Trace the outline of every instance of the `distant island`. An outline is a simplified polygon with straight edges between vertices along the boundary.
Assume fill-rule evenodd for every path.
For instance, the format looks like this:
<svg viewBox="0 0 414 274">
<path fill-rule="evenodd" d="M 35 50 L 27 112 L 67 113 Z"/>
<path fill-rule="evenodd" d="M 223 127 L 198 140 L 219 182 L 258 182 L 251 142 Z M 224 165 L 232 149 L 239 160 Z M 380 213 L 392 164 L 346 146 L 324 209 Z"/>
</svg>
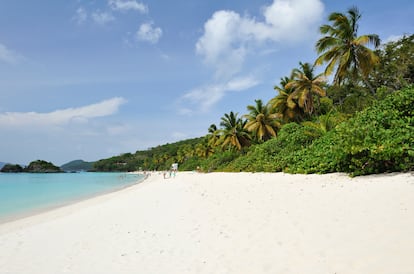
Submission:
<svg viewBox="0 0 414 274">
<path fill-rule="evenodd" d="M 65 164 L 60 167 L 63 171 L 68 172 L 74 172 L 89 171 L 93 170 L 93 168 L 94 162 L 88 162 L 81 160 L 75 160 Z"/>
<path fill-rule="evenodd" d="M 5 163 L 0 170 L 0 172 L 9 173 L 19 173 L 24 171 L 23 167 L 17 164 L 11 164 Z"/>
<path fill-rule="evenodd" d="M 0 172 L 9 173 L 18 173 L 22 172 L 35 173 L 59 173 L 63 172 L 63 170 L 49 162 L 42 160 L 38 160 L 31 162 L 28 166 L 23 168 L 23 167 L 17 164 L 6 164 L 1 168 Z"/>
<path fill-rule="evenodd" d="M 18 164 L 4 163 L 2 161 L 0 168 L 0 172 L 7 173 L 19 173 L 23 172 L 34 173 L 52 173 L 71 172 L 75 172 L 92 171 L 93 169 L 94 162 L 88 162 L 81 160 L 74 160 L 67 163 L 59 167 L 49 162 L 42 160 L 37 160 L 32 162 L 26 167 L 22 166 Z"/>
</svg>

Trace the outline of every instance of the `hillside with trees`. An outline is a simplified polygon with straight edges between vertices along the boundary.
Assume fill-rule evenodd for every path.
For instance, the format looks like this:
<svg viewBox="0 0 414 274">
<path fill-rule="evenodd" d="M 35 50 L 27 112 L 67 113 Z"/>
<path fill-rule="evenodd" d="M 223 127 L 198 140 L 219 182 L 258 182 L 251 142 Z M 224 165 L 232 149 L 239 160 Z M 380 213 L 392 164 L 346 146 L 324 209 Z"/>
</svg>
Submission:
<svg viewBox="0 0 414 274">
<path fill-rule="evenodd" d="M 49 162 L 42 160 L 35 160 L 37 161 L 32 161 L 27 167 L 23 167 L 17 164 L 7 164 L 2 167 L 0 171 L 0 172 L 7 173 L 18 173 L 22 172 L 33 173 L 58 173 L 63 172 L 60 168 L 56 166 Z"/>
<path fill-rule="evenodd" d="M 75 160 L 65 164 L 60 167 L 63 171 L 68 172 L 89 171 L 93 169 L 93 162 L 88 162 L 81 160 Z"/>
<path fill-rule="evenodd" d="M 37 161 L 33 161 L 22 171 L 32 173 L 58 173 L 63 172 L 60 168 L 56 166 L 49 162 L 42 160 L 35 160 Z"/>
<path fill-rule="evenodd" d="M 202 144 L 204 139 L 202 138 L 195 138 L 174 143 L 162 145 L 142 151 L 138 151 L 133 154 L 131 153 L 127 153 L 98 161 L 93 164 L 93 171 L 104 171 L 106 172 L 121 171 L 152 170 L 168 170 L 173 163 L 181 163 L 179 164 L 187 163 L 182 168 L 187 169 L 192 169 L 191 162 L 197 162 L 205 157 L 205 151 L 201 151 L 205 148 Z"/>
<path fill-rule="evenodd" d="M 24 171 L 23 167 L 17 164 L 5 164 L 0 170 L 0 172 L 7 173 L 19 173 Z"/>
<path fill-rule="evenodd" d="M 248 105 L 246 114 L 241 114 L 230 111 L 224 114 L 219 123 L 210 125 L 207 134 L 203 137 L 165 145 L 132 154 L 129 153 L 98 161 L 93 168 L 99 171 L 130 171 L 139 169 L 152 170 L 168 169 L 175 162 L 179 163 L 180 170 L 193 170 L 199 167 L 204 171 L 279 171 L 299 173 L 345 172 L 355 175 L 385 172 L 414 170 L 414 120 L 413 116 L 414 80 L 414 35 L 407 35 L 395 41 L 380 45 L 380 38 L 374 34 L 358 34 L 358 26 L 361 15 L 358 9 L 354 7 L 343 13 L 336 12 L 329 15 L 327 24 L 320 26 L 321 38 L 315 43 L 316 57 L 314 62 L 298 62 L 298 68 L 293 68 L 291 74 L 280 79 L 280 83 L 274 87 L 276 95 L 267 102 L 257 99 L 254 104 Z M 316 74 L 316 68 L 324 65 L 324 73 Z"/>
</svg>

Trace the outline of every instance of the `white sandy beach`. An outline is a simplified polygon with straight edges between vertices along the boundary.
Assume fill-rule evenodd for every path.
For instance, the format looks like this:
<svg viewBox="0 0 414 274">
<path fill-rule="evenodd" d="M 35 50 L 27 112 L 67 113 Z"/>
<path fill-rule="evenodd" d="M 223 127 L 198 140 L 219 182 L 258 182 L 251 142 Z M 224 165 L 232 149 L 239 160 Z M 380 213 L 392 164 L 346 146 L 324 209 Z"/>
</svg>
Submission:
<svg viewBox="0 0 414 274">
<path fill-rule="evenodd" d="M 251 173 L 218 173 L 202 174 L 187 172 L 178 174 L 174 179 L 163 179 L 162 175 L 154 174 L 142 184 L 26 218 L 0 225 L 0 273 L 39 273 L 43 274 L 70 273 L 162 273 L 316 273 L 344 274 L 359 273 L 374 273 L 405 274 L 414 273 L 414 176 L 410 174 L 390 174 L 351 178 L 343 174 L 313 175 L 302 175 Z"/>
</svg>

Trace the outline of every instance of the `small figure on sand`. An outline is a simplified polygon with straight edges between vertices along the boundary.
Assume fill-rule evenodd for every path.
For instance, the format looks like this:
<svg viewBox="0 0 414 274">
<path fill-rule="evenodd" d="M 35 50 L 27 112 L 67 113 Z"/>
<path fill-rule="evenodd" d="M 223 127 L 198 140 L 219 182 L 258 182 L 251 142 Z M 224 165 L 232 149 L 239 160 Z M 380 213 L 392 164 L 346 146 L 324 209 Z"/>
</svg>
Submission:
<svg viewBox="0 0 414 274">
<path fill-rule="evenodd" d="M 178 163 L 173 163 L 171 167 L 171 168 L 172 175 L 175 179 L 176 173 L 178 170 Z"/>
</svg>

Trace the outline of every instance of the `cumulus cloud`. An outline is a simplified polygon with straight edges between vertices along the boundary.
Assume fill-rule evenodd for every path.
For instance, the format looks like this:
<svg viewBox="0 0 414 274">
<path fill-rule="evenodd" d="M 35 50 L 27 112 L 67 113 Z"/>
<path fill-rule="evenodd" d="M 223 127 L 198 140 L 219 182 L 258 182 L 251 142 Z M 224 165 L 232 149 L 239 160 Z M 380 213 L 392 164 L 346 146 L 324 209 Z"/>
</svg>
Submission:
<svg viewBox="0 0 414 274">
<path fill-rule="evenodd" d="M 236 78 L 229 81 L 221 84 L 209 85 L 194 89 L 188 92 L 183 95 L 182 100 L 190 103 L 203 112 L 207 111 L 216 103 L 225 96 L 226 93 L 230 92 L 234 92 L 246 90 L 257 85 L 258 81 L 252 77 L 242 77 L 240 78 Z M 189 108 L 185 108 L 179 113 L 184 114 L 191 114 L 192 112 Z"/>
<path fill-rule="evenodd" d="M 153 27 L 153 23 L 145 23 L 140 26 L 138 31 L 136 33 L 136 38 L 141 41 L 145 41 L 154 44 L 158 42 L 162 35 L 162 31 L 161 28 L 157 27 Z"/>
<path fill-rule="evenodd" d="M 55 126 L 67 124 L 71 122 L 80 123 L 84 123 L 93 118 L 109 116 L 117 112 L 120 106 L 127 101 L 121 97 L 116 97 L 111 99 L 105 100 L 98 103 L 76 108 L 70 108 L 58 110 L 49 113 L 27 112 L 12 112 L 0 113 L 0 126 L 4 127 L 37 126 Z"/>
<path fill-rule="evenodd" d="M 148 13 L 148 7 L 142 3 L 132 0 L 109 0 L 108 3 L 109 7 L 114 10 L 123 11 L 133 10 L 137 11 L 141 13 Z"/>
<path fill-rule="evenodd" d="M 19 63 L 23 58 L 21 55 L 9 49 L 4 45 L 0 43 L 0 62 L 2 61 L 6 63 L 14 65 Z"/>
<path fill-rule="evenodd" d="M 100 25 L 104 25 L 110 22 L 115 20 L 115 18 L 112 14 L 107 12 L 96 11 L 91 14 L 93 15 L 91 15 L 94 22 Z"/>
<path fill-rule="evenodd" d="M 240 71 L 248 53 L 267 42 L 280 43 L 297 42 L 309 36 L 316 28 L 317 24 L 322 17 L 324 7 L 320 0 L 274 0 L 272 4 L 263 8 L 262 12 L 264 20 L 261 21 L 246 15 L 242 16 L 234 11 L 222 10 L 215 12 L 209 20 L 205 23 L 203 35 L 199 39 L 196 44 L 196 52 L 203 57 L 205 63 L 213 67 L 216 71 L 216 76 L 231 77 Z"/>
<path fill-rule="evenodd" d="M 85 22 L 86 21 L 88 17 L 87 13 L 85 9 L 81 7 L 79 7 L 76 11 L 74 16 L 73 19 L 77 24 L 81 24 Z"/>
</svg>

